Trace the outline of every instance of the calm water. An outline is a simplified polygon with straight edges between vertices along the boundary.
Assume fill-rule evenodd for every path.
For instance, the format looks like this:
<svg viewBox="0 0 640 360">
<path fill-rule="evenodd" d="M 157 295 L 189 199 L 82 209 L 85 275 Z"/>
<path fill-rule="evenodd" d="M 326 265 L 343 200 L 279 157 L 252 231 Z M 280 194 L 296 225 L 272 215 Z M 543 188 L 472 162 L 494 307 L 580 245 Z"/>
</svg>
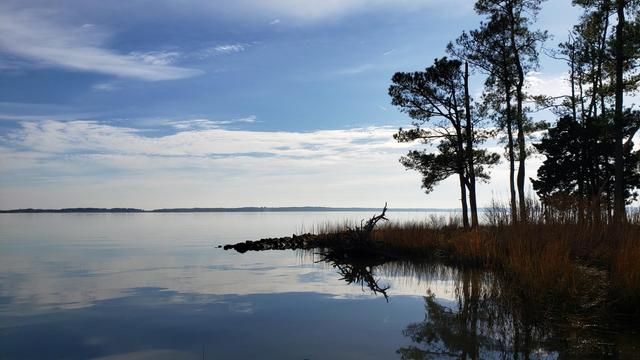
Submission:
<svg viewBox="0 0 640 360">
<path fill-rule="evenodd" d="M 0 215 L 0 359 L 337 359 L 510 358 L 514 353 L 533 358 L 561 358 L 566 355 L 587 354 L 615 357 L 635 357 L 640 338 L 632 332 L 618 333 L 595 326 L 583 326 L 567 320 L 537 327 L 537 319 L 529 319 L 526 311 L 504 297 L 498 280 L 485 273 L 463 271 L 431 264 L 335 264 L 320 262 L 313 254 L 290 251 L 277 251 L 241 254 L 220 250 L 216 245 L 303 232 L 325 224 L 370 217 L 369 213 L 199 213 L 195 214 L 22 214 Z M 388 299 L 369 290 L 368 282 L 358 283 L 365 274 L 387 289 Z M 424 219 L 425 213 L 390 213 L 392 220 Z"/>
</svg>

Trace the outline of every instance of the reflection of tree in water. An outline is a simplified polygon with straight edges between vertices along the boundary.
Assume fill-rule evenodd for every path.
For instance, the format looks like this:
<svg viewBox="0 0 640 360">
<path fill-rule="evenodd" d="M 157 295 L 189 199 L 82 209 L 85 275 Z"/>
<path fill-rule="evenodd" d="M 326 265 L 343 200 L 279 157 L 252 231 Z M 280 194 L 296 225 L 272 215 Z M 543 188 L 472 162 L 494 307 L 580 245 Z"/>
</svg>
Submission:
<svg viewBox="0 0 640 360">
<path fill-rule="evenodd" d="M 453 280 L 456 284 L 454 301 L 449 306 L 447 301 L 436 301 L 436 294 L 429 292 L 425 298 L 425 317 L 423 321 L 409 324 L 402 333 L 414 343 L 396 350 L 402 359 L 430 359 L 434 358 L 469 359 L 550 359 L 623 358 L 630 355 L 637 359 L 637 336 L 627 336 L 609 329 L 606 314 L 595 315 L 580 309 L 570 313 L 546 304 L 540 304 L 523 297 L 498 276 L 481 270 L 458 269 L 439 264 L 393 261 L 375 254 L 335 250 L 321 251 L 321 259 L 336 268 L 343 280 L 350 284 L 358 284 L 384 296 L 388 300 L 388 285 L 380 285 L 375 273 L 388 277 L 408 277 L 418 282 L 429 282 L 440 279 Z"/>
<path fill-rule="evenodd" d="M 451 268 L 431 263 L 391 262 L 384 258 L 373 256 L 332 250 L 321 253 L 321 260 L 333 266 L 348 284 L 355 283 L 381 294 L 388 300 L 388 286 L 380 286 L 374 274 L 375 269 L 387 275 L 407 275 L 420 280 L 427 280 L 440 277 L 453 278 L 457 282 L 456 293 L 457 310 L 437 303 L 435 294 L 429 292 L 425 299 L 425 321 L 411 324 L 402 332 L 416 344 L 397 350 L 403 359 L 456 358 L 460 359 L 515 358 L 530 359 L 534 349 L 542 349 L 542 342 L 545 338 L 540 327 L 533 326 L 525 311 L 516 312 L 514 300 L 509 294 L 501 290 L 498 282 L 485 272 L 473 270 L 458 271 Z M 544 352 L 538 351 L 533 358 L 545 358 Z"/>
<path fill-rule="evenodd" d="M 580 332 L 582 325 L 573 323 L 560 314 L 555 314 L 548 309 L 538 309 L 536 305 L 518 297 L 492 276 L 476 271 L 458 271 L 455 279 L 457 283 L 455 304 L 452 308 L 437 302 L 434 294 L 429 292 L 425 298 L 425 320 L 408 325 L 402 333 L 415 344 L 396 350 L 402 359 L 420 359 L 443 358 L 466 359 L 505 359 L 590 358 L 617 357 L 617 350 L 609 335 Z"/>
<path fill-rule="evenodd" d="M 388 300 L 388 286 L 381 286 L 374 274 L 374 269 L 388 276 L 408 275 L 419 280 L 439 278 L 453 278 L 456 282 L 456 298 L 457 310 L 437 303 L 435 294 L 429 292 L 425 299 L 425 321 L 408 325 L 402 333 L 416 344 L 397 350 L 402 359 L 457 358 L 461 359 L 512 358 L 530 358 L 533 349 L 541 348 L 544 333 L 540 327 L 534 327 L 525 310 L 516 313 L 512 297 L 501 289 L 498 282 L 485 272 L 473 270 L 458 271 L 437 264 L 402 262 L 388 262 L 387 259 L 374 256 L 332 250 L 321 253 L 321 260 L 332 265 L 348 284 L 355 283 L 381 294 Z M 540 351 L 534 358 L 545 357 Z"/>
<path fill-rule="evenodd" d="M 387 292 L 389 285 L 380 285 L 378 280 L 374 274 L 374 267 L 384 264 L 387 259 L 370 254 L 358 254 L 354 255 L 352 252 L 348 252 L 332 250 L 326 250 L 321 253 L 321 261 L 328 263 L 336 269 L 341 276 L 341 280 L 345 281 L 349 284 L 358 284 L 364 289 L 365 286 L 371 290 L 374 294 L 382 294 L 388 302 L 388 296 Z"/>
<path fill-rule="evenodd" d="M 437 357 L 448 357 L 464 359 L 477 359 L 491 357 L 497 354 L 509 352 L 517 353 L 517 346 L 520 342 L 518 326 L 514 327 L 514 320 L 509 324 L 500 312 L 495 312 L 491 302 L 494 295 L 491 289 L 484 286 L 482 274 L 470 271 L 459 272 L 459 283 L 456 290 L 457 306 L 455 310 L 436 302 L 435 294 L 429 292 L 425 299 L 425 320 L 418 323 L 411 324 L 402 332 L 416 344 L 397 350 L 403 359 L 427 359 Z M 509 340 L 515 341 L 510 349 Z"/>
</svg>

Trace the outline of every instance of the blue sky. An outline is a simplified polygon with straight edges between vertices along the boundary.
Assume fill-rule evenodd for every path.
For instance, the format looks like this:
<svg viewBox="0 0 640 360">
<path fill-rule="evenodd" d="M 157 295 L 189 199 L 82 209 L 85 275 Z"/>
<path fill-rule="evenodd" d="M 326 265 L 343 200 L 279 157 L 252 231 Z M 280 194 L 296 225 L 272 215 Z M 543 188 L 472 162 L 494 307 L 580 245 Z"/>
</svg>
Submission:
<svg viewBox="0 0 640 360">
<path fill-rule="evenodd" d="M 91 206 L 130 206 L 147 208 L 185 206 L 286 206 L 290 205 L 377 206 L 388 200 L 395 207 L 455 207 L 458 203 L 455 182 L 448 181 L 427 197 L 421 192 L 419 175 L 404 170 L 397 160 L 409 146 L 392 142 L 391 134 L 411 121 L 392 107 L 386 92 L 393 72 L 419 70 L 430 64 L 462 30 L 475 28 L 479 21 L 469 0 L 336 0 L 314 1 L 292 0 L 206 0 L 104 2 L 95 0 L 27 1 L 0 0 L 0 208 Z M 537 25 L 556 36 L 546 47 L 562 40 L 579 13 L 567 0 L 547 1 Z M 565 90 L 563 64 L 544 57 L 540 71 L 529 75 L 530 91 L 558 93 Z M 506 169 L 501 165 L 494 170 L 494 182 L 483 186 L 483 201 L 506 194 Z M 481 76 L 475 76 L 474 92 L 481 91 Z M 531 175 L 539 160 L 531 159 Z"/>
</svg>

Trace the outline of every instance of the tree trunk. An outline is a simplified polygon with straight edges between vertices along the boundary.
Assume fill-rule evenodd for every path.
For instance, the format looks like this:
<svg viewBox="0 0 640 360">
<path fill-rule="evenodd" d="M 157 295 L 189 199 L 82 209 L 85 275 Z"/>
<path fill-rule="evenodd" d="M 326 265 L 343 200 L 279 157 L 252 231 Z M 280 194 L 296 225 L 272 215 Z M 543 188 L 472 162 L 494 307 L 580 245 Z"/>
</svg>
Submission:
<svg viewBox="0 0 640 360">
<path fill-rule="evenodd" d="M 586 113 L 584 99 L 585 96 L 583 88 L 583 74 L 581 69 L 580 71 L 578 80 L 579 96 L 578 98 L 580 102 L 581 118 L 581 123 L 586 123 L 588 117 Z"/>
<path fill-rule="evenodd" d="M 598 87 L 600 90 L 600 97 L 601 115 L 604 116 L 606 111 L 604 87 L 603 82 L 604 75 L 603 74 L 603 65 L 606 59 L 606 51 L 609 23 L 610 1 L 608 0 L 603 3 L 603 9 L 602 9 L 604 20 L 602 35 L 600 41 L 600 45 L 598 55 L 598 80 L 599 82 Z"/>
<path fill-rule="evenodd" d="M 508 150 L 510 182 L 509 180 L 510 187 L 510 202 L 512 223 L 516 223 L 518 219 L 515 184 L 515 161 L 514 146 L 512 124 L 513 124 L 511 104 L 511 88 L 509 84 L 506 84 L 506 114 Z"/>
<path fill-rule="evenodd" d="M 456 142 L 457 158 L 456 160 L 457 172 L 459 176 L 460 193 L 461 199 L 461 205 L 463 214 L 463 225 L 465 229 L 470 228 L 468 215 L 467 194 L 466 188 L 467 186 L 467 179 L 465 173 L 465 164 L 464 141 L 462 134 L 461 123 L 458 116 L 458 121 L 454 125 L 456 133 Z"/>
<path fill-rule="evenodd" d="M 609 191 L 607 191 L 606 194 L 606 199 L 607 223 L 609 223 L 609 225 L 612 221 L 612 208 L 611 195 Z"/>
<path fill-rule="evenodd" d="M 467 197 L 466 190 L 465 178 L 463 174 L 464 173 L 459 173 L 460 193 L 461 199 L 461 203 L 463 219 L 463 225 L 465 229 L 470 227 L 469 226 L 468 209 L 466 195 Z"/>
<path fill-rule="evenodd" d="M 594 217 L 595 221 L 594 222 L 595 224 L 599 224 L 601 223 L 603 218 L 602 213 L 602 194 L 599 193 L 594 196 L 593 197 Z"/>
<path fill-rule="evenodd" d="M 577 108 L 575 78 L 575 51 L 573 47 L 573 43 L 570 43 L 571 54 L 569 55 L 570 67 L 571 102 L 571 106 L 573 122 L 577 124 L 578 123 L 577 116 Z M 585 218 L 585 205 L 584 174 L 584 155 L 583 157 L 580 166 L 578 177 L 578 197 L 577 201 L 578 221 L 580 223 L 584 222 Z M 584 141 L 581 141 L 580 144 L 583 155 L 586 153 Z"/>
<path fill-rule="evenodd" d="M 476 184 L 474 162 L 473 128 L 470 105 L 469 80 L 469 73 L 468 62 L 465 61 L 464 86 L 466 125 L 466 153 L 468 172 L 467 178 L 469 191 L 469 196 L 471 212 L 471 223 L 474 228 L 478 226 L 477 200 L 476 193 Z"/>
<path fill-rule="evenodd" d="M 572 42 L 570 42 L 570 53 L 569 57 L 570 61 L 570 74 L 571 96 L 571 105 L 573 120 L 575 122 L 577 122 L 577 109 L 576 92 L 575 81 L 576 83 L 575 74 L 575 51 L 573 47 L 574 46 Z M 570 37 L 570 41 L 572 41 Z"/>
<path fill-rule="evenodd" d="M 614 221 L 617 223 L 622 223 L 626 221 L 626 214 L 624 192 L 624 173 L 623 130 L 623 98 L 624 86 L 623 82 L 624 60 L 624 38 L 625 17 L 624 10 L 625 0 L 616 0 L 616 7 L 618 18 L 618 23 L 616 27 L 615 56 L 615 119 L 614 123 L 615 133 L 615 169 L 614 200 L 615 204 Z"/>
<path fill-rule="evenodd" d="M 523 99 L 522 90 L 522 86 L 518 85 L 516 90 L 517 92 L 517 102 L 518 100 L 517 109 L 517 119 L 518 131 L 517 135 L 518 149 L 518 159 L 519 163 L 517 177 L 517 182 L 520 214 L 519 215 L 520 221 L 527 221 L 527 212 L 525 196 L 525 169 L 526 151 L 524 133 L 524 116 L 522 108 Z"/>
<path fill-rule="evenodd" d="M 508 122 L 507 126 L 508 144 L 508 152 L 510 168 L 510 200 L 512 219 L 512 223 L 516 223 L 518 220 L 518 215 L 516 198 L 515 179 L 515 160 L 514 145 L 512 128 L 512 124 Z"/>
<path fill-rule="evenodd" d="M 514 63 L 517 69 L 518 81 L 516 85 L 516 119 L 517 127 L 518 161 L 519 163 L 517 177 L 517 181 L 520 215 L 520 221 L 526 221 L 527 217 L 524 182 L 525 182 L 525 170 L 526 150 L 524 132 L 524 128 L 525 118 L 523 108 L 524 97 L 523 93 L 524 79 L 524 72 L 516 39 L 515 18 L 513 4 L 509 1 L 507 1 L 510 30 L 510 43 L 514 58 Z"/>
<path fill-rule="evenodd" d="M 469 224 L 467 200 L 467 175 L 465 169 L 466 156 L 464 151 L 465 143 L 464 137 L 462 133 L 462 121 L 457 102 L 455 88 L 452 88 L 452 95 L 454 112 L 455 119 L 450 119 L 456 133 L 456 161 L 457 171 L 459 178 L 461 197 L 461 202 L 463 214 L 463 225 L 465 229 L 469 229 Z"/>
</svg>

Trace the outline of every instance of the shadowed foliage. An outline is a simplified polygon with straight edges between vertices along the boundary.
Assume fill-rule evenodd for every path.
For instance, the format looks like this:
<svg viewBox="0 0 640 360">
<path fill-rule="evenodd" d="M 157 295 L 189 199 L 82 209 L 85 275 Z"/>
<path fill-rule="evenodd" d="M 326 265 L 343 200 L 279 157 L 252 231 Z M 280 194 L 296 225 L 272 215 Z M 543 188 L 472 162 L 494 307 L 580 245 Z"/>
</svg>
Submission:
<svg viewBox="0 0 640 360">
<path fill-rule="evenodd" d="M 611 221 L 614 203 L 615 154 L 612 123 L 602 116 L 597 118 L 590 118 L 581 123 L 577 122 L 570 116 L 565 116 L 558 121 L 535 147 L 542 154 L 547 158 L 538 170 L 538 179 L 532 179 L 533 188 L 549 211 L 556 209 L 566 213 L 571 212 L 578 221 Z M 637 194 L 634 190 L 640 186 L 640 172 L 638 167 L 640 156 L 639 151 L 632 151 L 632 144 L 625 151 L 625 199 L 629 203 L 637 198 Z M 628 127 L 625 132 L 636 131 Z M 628 117 L 635 117 L 630 112 Z"/>
</svg>

